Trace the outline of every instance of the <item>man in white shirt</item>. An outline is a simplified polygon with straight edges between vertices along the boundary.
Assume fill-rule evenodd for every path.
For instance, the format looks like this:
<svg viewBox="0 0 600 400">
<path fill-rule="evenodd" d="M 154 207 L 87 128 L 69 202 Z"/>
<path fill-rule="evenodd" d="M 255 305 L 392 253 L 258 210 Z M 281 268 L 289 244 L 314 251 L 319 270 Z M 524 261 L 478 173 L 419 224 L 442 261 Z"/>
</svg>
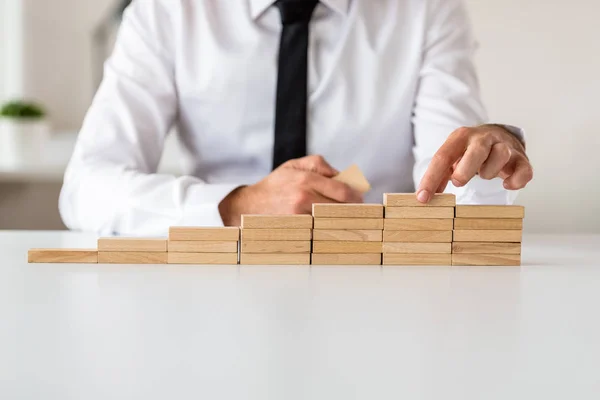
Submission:
<svg viewBox="0 0 600 400">
<path fill-rule="evenodd" d="M 473 59 L 475 44 L 465 7 L 461 0 L 275 0 L 202 1 L 136 0 L 127 10 L 113 55 L 106 64 L 105 78 L 88 113 L 66 175 L 59 205 L 64 221 L 71 228 L 123 234 L 164 234 L 170 225 L 238 225 L 242 214 L 272 214 L 309 213 L 312 202 L 380 202 L 383 192 L 417 192 L 418 199 L 426 203 L 434 192 L 455 192 L 460 203 L 509 204 L 533 176 L 519 129 L 503 125 L 481 125 L 488 121 L 480 97 Z M 166 137 L 175 126 L 184 149 L 182 177 L 156 174 Z M 354 162 L 360 166 L 374 187 L 365 197 L 330 177 Z"/>
</svg>

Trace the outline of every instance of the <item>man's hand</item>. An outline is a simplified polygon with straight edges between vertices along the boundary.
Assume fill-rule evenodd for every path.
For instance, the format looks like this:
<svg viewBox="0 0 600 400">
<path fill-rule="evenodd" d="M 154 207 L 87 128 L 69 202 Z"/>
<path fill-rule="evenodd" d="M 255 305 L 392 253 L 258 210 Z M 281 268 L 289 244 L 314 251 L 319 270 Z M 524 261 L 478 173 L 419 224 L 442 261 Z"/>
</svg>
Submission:
<svg viewBox="0 0 600 400">
<path fill-rule="evenodd" d="M 452 133 L 448 139 L 434 156 L 417 190 L 417 199 L 423 203 L 429 202 L 434 194 L 443 192 L 450 180 L 457 187 L 465 186 L 477 173 L 484 179 L 489 180 L 499 177 L 504 180 L 504 187 L 509 190 L 517 190 L 526 186 L 533 178 L 533 169 L 526 154 L 523 144 L 513 135 L 500 126 L 492 125 L 484 125 L 473 128 L 461 128 Z"/>
<path fill-rule="evenodd" d="M 320 156 L 310 156 L 299 159 L 292 160 L 282 165 L 263 180 L 254 185 L 239 188 L 226 197 L 220 205 L 219 210 L 226 226 L 240 226 L 241 214 L 269 214 L 273 215 L 302 214 L 308 214 L 312 212 L 312 203 L 363 203 L 362 194 L 343 183 L 330 179 L 339 173 Z"/>
</svg>

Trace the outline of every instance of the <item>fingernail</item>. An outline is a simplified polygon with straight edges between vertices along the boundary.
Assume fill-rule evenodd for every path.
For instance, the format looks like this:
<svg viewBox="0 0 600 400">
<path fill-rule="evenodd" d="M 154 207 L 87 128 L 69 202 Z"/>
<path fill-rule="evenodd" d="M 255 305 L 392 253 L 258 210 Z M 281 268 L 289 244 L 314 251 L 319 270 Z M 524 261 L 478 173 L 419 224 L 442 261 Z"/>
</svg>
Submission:
<svg viewBox="0 0 600 400">
<path fill-rule="evenodd" d="M 425 190 L 421 190 L 417 195 L 417 200 L 422 203 L 426 203 L 429 202 L 431 196 L 430 195 L 429 191 Z"/>
<path fill-rule="evenodd" d="M 462 187 L 463 185 L 462 183 L 457 180 L 453 178 L 451 180 L 453 185 L 456 187 Z"/>
</svg>

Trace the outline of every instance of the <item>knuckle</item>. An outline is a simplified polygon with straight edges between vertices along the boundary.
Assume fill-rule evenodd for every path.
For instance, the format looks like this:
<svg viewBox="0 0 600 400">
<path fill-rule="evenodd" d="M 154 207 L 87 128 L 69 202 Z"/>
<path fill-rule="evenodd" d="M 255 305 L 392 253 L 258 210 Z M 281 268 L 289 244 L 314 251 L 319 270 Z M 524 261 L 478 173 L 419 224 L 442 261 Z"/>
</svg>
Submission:
<svg viewBox="0 0 600 400">
<path fill-rule="evenodd" d="M 463 137 L 469 136 L 472 132 L 472 128 L 466 127 L 462 126 L 464 127 L 461 127 L 456 130 L 455 129 L 454 135 L 458 136 Z"/>
<path fill-rule="evenodd" d="M 523 176 L 527 183 L 528 182 L 532 180 L 534 176 L 534 172 L 532 167 L 529 165 L 524 169 L 523 174 Z"/>
<path fill-rule="evenodd" d="M 453 161 L 450 156 L 450 155 L 444 152 L 437 152 L 433 157 L 433 161 L 445 165 L 452 165 Z"/>
<path fill-rule="evenodd" d="M 455 172 L 455 173 L 452 178 L 453 178 L 453 180 L 462 185 L 466 185 L 468 183 L 469 179 L 469 178 L 465 173 L 461 172 Z"/>
</svg>

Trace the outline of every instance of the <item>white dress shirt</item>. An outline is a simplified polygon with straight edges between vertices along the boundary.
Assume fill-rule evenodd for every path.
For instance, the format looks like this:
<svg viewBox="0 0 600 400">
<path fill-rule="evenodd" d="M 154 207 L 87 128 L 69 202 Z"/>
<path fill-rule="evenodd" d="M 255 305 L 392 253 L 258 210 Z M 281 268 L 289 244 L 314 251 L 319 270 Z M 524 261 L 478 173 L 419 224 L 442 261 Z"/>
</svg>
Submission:
<svg viewBox="0 0 600 400">
<path fill-rule="evenodd" d="M 113 55 L 107 62 L 104 80 L 85 120 L 66 175 L 60 202 L 61 214 L 68 227 L 105 233 L 164 235 L 170 225 L 222 226 L 218 205 L 237 186 L 256 183 L 271 172 L 273 150 L 277 62 L 281 24 L 280 15 L 272 0 L 137 0 L 127 9 Z M 462 0 L 321 0 L 310 25 L 308 153 L 322 155 L 340 171 L 353 163 L 358 164 L 374 187 L 365 200 L 381 204 L 383 192 L 413 192 L 434 154 L 456 128 L 488 122 L 481 100 L 473 60 L 476 45 Z M 486 181 L 476 178 L 464 188 L 449 187 L 461 203 L 511 204 L 517 194 L 505 191 L 500 180 Z M 182 156 L 183 177 L 156 174 L 167 133 L 175 126 L 184 149 Z"/>
</svg>

